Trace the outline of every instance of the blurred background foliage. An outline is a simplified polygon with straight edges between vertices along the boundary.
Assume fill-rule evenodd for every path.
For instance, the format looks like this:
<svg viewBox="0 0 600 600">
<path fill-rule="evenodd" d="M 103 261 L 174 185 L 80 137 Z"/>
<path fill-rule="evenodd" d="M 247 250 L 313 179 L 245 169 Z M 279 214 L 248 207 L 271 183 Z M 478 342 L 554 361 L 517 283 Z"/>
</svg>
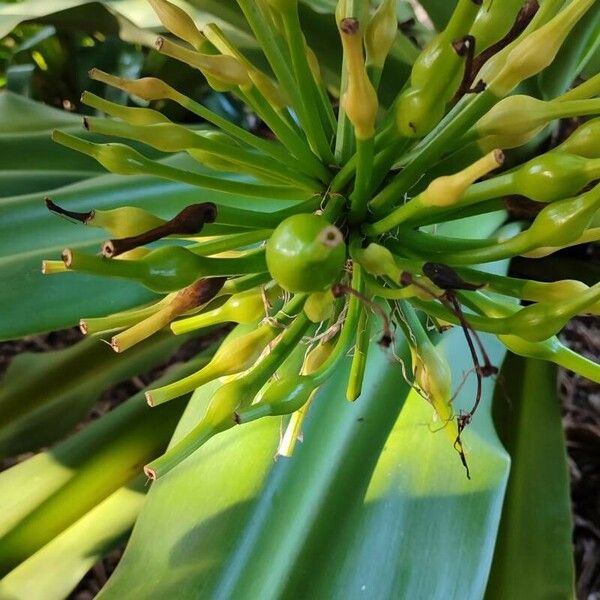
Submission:
<svg viewBox="0 0 600 600">
<path fill-rule="evenodd" d="M 244 112 L 243 106 L 229 95 L 213 92 L 200 72 L 153 50 L 154 33 L 163 31 L 158 20 L 145 0 L 129 0 L 94 2 L 78 0 L 11 0 L 0 2 L 0 87 L 68 111 L 89 114 L 90 109 L 79 103 L 81 92 L 87 90 L 111 100 L 123 103 L 130 102 L 126 94 L 89 79 L 87 73 L 92 66 L 120 76 L 131 78 L 150 76 L 161 78 L 188 96 L 200 99 L 210 108 L 248 127 L 255 126 L 252 116 Z M 330 41 L 338 38 L 333 16 L 334 0 L 302 0 L 300 8 L 302 20 L 310 36 L 309 43 L 318 56 L 324 78 L 335 93 L 341 60 L 341 50 Z M 266 63 L 259 51 L 235 2 L 231 0 L 192 0 L 178 3 L 200 24 L 209 21 L 218 23 L 252 60 L 264 67 Z M 389 100 L 393 97 L 399 81 L 405 79 L 418 50 L 431 36 L 431 30 L 416 17 L 411 3 L 400 1 L 397 10 L 400 28 L 404 35 L 394 49 L 386 67 L 395 73 L 390 85 Z M 151 105 L 177 122 L 190 122 L 194 117 L 173 103 L 158 102 Z M 137 103 L 144 106 L 148 104 L 139 99 Z"/>
<path fill-rule="evenodd" d="M 249 119 L 249 115 L 243 115 L 242 106 L 231 98 L 213 91 L 198 71 L 139 44 L 125 42 L 107 28 L 88 32 L 69 27 L 25 23 L 18 26 L 0 42 L 0 85 L 13 92 L 67 111 L 88 114 L 95 111 L 79 103 L 82 91 L 87 90 L 116 102 L 130 103 L 127 94 L 88 78 L 88 71 L 93 67 L 128 78 L 151 76 L 159 77 L 191 97 L 201 97 L 206 104 L 242 124 Z M 163 111 L 173 120 L 183 123 L 194 118 L 189 113 L 174 103 L 154 102 L 153 107 Z M 143 106 L 149 105 L 140 99 L 137 104 Z"/>
</svg>

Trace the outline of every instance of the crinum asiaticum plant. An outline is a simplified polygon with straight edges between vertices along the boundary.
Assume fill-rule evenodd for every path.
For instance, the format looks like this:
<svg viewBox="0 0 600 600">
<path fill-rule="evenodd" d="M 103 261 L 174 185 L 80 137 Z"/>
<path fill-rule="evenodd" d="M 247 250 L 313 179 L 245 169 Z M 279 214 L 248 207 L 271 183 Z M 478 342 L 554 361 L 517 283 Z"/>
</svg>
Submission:
<svg viewBox="0 0 600 600">
<path fill-rule="evenodd" d="M 296 0 L 237 0 L 269 64 L 264 70 L 249 61 L 215 23 L 200 30 L 182 10 L 166 0 L 149 0 L 165 27 L 181 41 L 158 37 L 156 50 L 200 70 L 214 89 L 236 95 L 266 124 L 273 136 L 263 137 L 245 130 L 155 78 L 127 80 L 93 69 L 89 76 L 142 99 L 174 101 L 216 127 L 211 130 L 193 130 L 173 123 L 155 109 L 121 106 L 85 92 L 82 102 L 115 118 L 85 118 L 85 126 L 90 132 L 133 140 L 166 152 L 185 152 L 207 169 L 189 171 L 150 159 L 122 143 L 97 144 L 57 131 L 54 140 L 91 156 L 113 173 L 151 175 L 245 197 L 244 205 L 234 208 L 216 203 L 193 204 L 167 220 L 127 205 L 110 211 L 73 212 L 46 200 L 51 211 L 109 232 L 99 257 L 66 248 L 62 261 L 45 260 L 44 273 L 75 271 L 133 280 L 164 296 L 160 301 L 117 314 L 81 319 L 85 333 L 114 332 L 111 347 L 120 353 L 167 326 L 177 335 L 224 322 L 256 325 L 226 339 L 205 367 L 181 380 L 146 392 L 151 407 L 175 399 L 217 378 L 226 378 L 194 429 L 144 469 L 149 478 L 161 477 L 217 433 L 265 416 L 291 414 L 279 452 L 290 455 L 315 391 L 347 362 L 351 362 L 346 398 L 359 399 L 368 352 L 392 352 L 393 337 L 404 335 L 411 347 L 413 384 L 430 403 L 469 472 L 460 437 L 478 406 L 482 379 L 496 373 L 476 332 L 493 332 L 513 353 L 552 361 L 600 382 L 600 367 L 564 347 L 555 336 L 573 315 L 600 311 L 600 286 L 569 279 L 545 283 L 489 273 L 485 264 L 517 256 L 538 258 L 569 246 L 599 239 L 600 179 L 600 119 L 586 121 L 557 147 L 503 172 L 504 150 L 525 145 L 555 119 L 600 113 L 600 75 L 550 101 L 512 93 L 523 82 L 551 64 L 569 32 L 594 4 L 594 0 L 555 0 L 481 4 L 479 0 L 460 0 L 445 29 L 425 47 L 413 65 L 410 79 L 387 110 L 378 101 L 378 88 L 386 58 L 398 34 L 394 0 L 385 0 L 371 13 L 368 2 L 340 0 L 335 13 L 343 52 L 339 109 L 331 99 L 301 28 Z M 506 195 L 524 196 L 541 207 L 532 223 L 482 239 L 440 236 L 435 226 L 464 217 L 498 211 Z M 451 381 L 449 364 L 430 339 L 423 316 L 440 329 L 452 324 L 462 327 L 478 385 L 470 412 L 456 413 L 451 402 L 460 382 Z M 254 199 L 284 201 L 284 209 L 269 213 L 252 210 Z M 246 175 L 244 180 L 223 176 L 223 172 Z"/>
</svg>

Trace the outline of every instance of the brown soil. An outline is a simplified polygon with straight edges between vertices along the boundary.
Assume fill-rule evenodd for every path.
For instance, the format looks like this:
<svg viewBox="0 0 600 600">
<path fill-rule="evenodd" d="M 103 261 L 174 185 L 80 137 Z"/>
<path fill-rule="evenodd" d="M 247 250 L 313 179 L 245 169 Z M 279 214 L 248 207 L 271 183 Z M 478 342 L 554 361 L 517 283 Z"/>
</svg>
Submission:
<svg viewBox="0 0 600 600">
<path fill-rule="evenodd" d="M 563 421 L 566 434 L 571 478 L 571 493 L 573 505 L 574 527 L 574 548 L 577 573 L 577 599 L 582 600 L 597 600 L 600 596 L 600 385 L 563 370 L 560 374 L 559 381 L 564 414 Z M 574 350 L 596 361 L 600 358 L 600 318 L 580 318 L 572 321 L 563 333 L 563 338 Z"/>
</svg>

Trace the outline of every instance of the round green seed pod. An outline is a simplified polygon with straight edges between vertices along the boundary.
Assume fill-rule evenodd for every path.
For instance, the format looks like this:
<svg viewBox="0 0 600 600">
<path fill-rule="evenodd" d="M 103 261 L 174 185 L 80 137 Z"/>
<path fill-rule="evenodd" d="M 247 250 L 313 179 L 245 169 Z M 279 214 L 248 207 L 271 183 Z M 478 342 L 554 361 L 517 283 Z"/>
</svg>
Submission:
<svg viewBox="0 0 600 600">
<path fill-rule="evenodd" d="M 550 152 L 543 155 L 536 157 L 518 169 L 513 174 L 515 185 L 521 195 L 525 196 L 535 201 L 544 202 L 551 202 L 577 194 L 583 188 L 594 178 L 595 174 L 589 167 L 590 160 L 580 156 L 563 152 Z"/>
<path fill-rule="evenodd" d="M 600 117 L 583 123 L 561 144 L 555 148 L 555 151 L 570 153 L 589 158 L 600 158 Z"/>
<path fill-rule="evenodd" d="M 409 89 L 402 95 L 398 102 L 396 112 L 396 121 L 398 129 L 402 136 L 411 138 L 422 137 L 428 133 L 433 128 L 443 115 L 443 105 L 431 101 L 432 99 L 424 89 L 419 88 L 417 89 Z"/>
<path fill-rule="evenodd" d="M 266 246 L 266 260 L 269 271 L 277 283 L 285 290 L 295 293 L 306 293 L 323 291 L 332 286 L 341 275 L 346 259 L 346 247 L 343 236 L 338 228 L 328 222 L 323 216 L 311 214 L 292 215 L 280 223 L 271 236 Z"/>
</svg>

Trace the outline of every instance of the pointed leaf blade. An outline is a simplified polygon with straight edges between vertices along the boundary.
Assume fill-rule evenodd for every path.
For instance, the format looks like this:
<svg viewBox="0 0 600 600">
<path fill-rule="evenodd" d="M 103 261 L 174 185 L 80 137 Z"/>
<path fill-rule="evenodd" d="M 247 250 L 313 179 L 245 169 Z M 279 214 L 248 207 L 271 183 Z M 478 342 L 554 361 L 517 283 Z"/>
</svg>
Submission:
<svg viewBox="0 0 600 600">
<path fill-rule="evenodd" d="M 506 387 L 506 398 L 499 389 L 495 416 L 503 439 L 512 457 L 513 463 L 490 580 L 486 593 L 486 600 L 545 598 L 574 598 L 574 572 L 572 542 L 572 520 L 565 444 L 556 389 L 556 368 L 552 364 L 511 355 L 502 371 Z"/>
</svg>

